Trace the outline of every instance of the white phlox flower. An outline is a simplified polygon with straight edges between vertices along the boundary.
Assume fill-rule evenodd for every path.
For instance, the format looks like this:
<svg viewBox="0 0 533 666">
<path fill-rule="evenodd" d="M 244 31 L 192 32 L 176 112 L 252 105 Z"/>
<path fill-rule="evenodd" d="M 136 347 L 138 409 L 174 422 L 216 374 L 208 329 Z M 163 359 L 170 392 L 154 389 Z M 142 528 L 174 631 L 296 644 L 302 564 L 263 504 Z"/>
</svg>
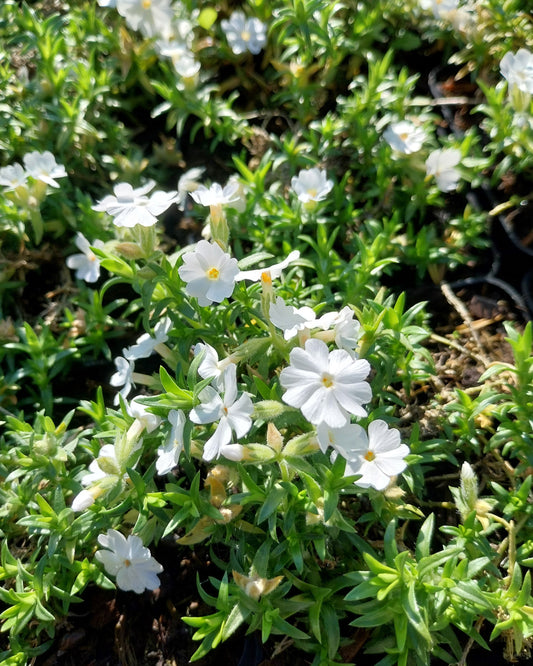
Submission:
<svg viewBox="0 0 533 666">
<path fill-rule="evenodd" d="M 193 350 L 195 357 L 203 352 L 204 356 L 198 368 L 198 374 L 204 379 L 211 377 L 213 378 L 213 385 L 219 390 L 223 384 L 223 375 L 224 371 L 232 361 L 230 356 L 220 360 L 217 351 L 209 344 L 200 342 L 194 346 Z"/>
<path fill-rule="evenodd" d="M 377 419 L 368 425 L 368 435 L 362 427 L 355 425 L 356 431 L 354 435 L 352 448 L 348 453 L 350 457 L 347 462 L 345 476 L 360 474 L 361 478 L 356 481 L 356 485 L 364 488 L 371 487 L 381 491 L 385 489 L 390 483 L 392 478 L 405 470 L 408 464 L 404 460 L 410 451 L 408 446 L 400 442 L 400 432 L 396 429 L 389 429 L 385 421 Z"/>
<path fill-rule="evenodd" d="M 522 48 L 515 54 L 508 52 L 504 55 L 500 63 L 500 68 L 502 76 L 507 80 L 510 89 L 515 86 L 521 91 L 526 93 L 533 94 L 533 54 L 526 49 Z"/>
<path fill-rule="evenodd" d="M 333 187 L 333 181 L 328 179 L 325 171 L 316 167 L 300 171 L 298 176 L 294 176 L 291 180 L 291 185 L 297 196 L 300 201 L 305 204 L 312 202 L 318 202 L 324 200 Z"/>
<path fill-rule="evenodd" d="M 202 403 L 193 409 L 189 415 L 192 422 L 198 424 L 207 424 L 219 421 L 214 433 L 204 445 L 203 459 L 209 461 L 219 457 L 223 447 L 231 443 L 233 431 L 238 439 L 247 434 L 252 425 L 251 415 L 253 411 L 253 404 L 249 395 L 243 392 L 237 399 L 236 365 L 232 363 L 225 369 L 223 379 L 223 398 L 213 387 L 209 386 L 202 390 L 199 396 Z"/>
<path fill-rule="evenodd" d="M 162 565 L 153 558 L 149 549 L 143 545 L 142 541 L 138 536 L 130 535 L 126 538 L 119 532 L 113 529 L 109 529 L 106 534 L 99 535 L 98 542 L 104 549 L 96 552 L 95 557 L 104 567 L 107 573 L 115 577 L 117 586 L 122 590 L 141 594 L 145 589 L 154 590 L 161 585 L 157 574 L 163 571 Z"/>
<path fill-rule="evenodd" d="M 204 168 L 195 167 L 188 170 L 182 174 L 178 181 L 178 186 L 177 186 L 179 197 L 179 203 L 180 207 L 183 207 L 185 203 L 187 195 L 188 194 L 197 190 L 200 186 L 199 180 L 202 176 L 205 170 Z"/>
<path fill-rule="evenodd" d="M 400 122 L 390 124 L 383 133 L 385 139 L 392 149 L 400 153 L 406 154 L 411 154 L 420 150 L 424 142 L 426 135 L 423 129 L 417 127 L 412 123 L 408 121 L 400 121 Z"/>
<path fill-rule="evenodd" d="M 159 447 L 157 453 L 156 470 L 159 475 L 163 475 L 168 473 L 178 465 L 180 455 L 184 446 L 183 432 L 186 421 L 185 415 L 182 410 L 170 410 L 168 414 L 168 420 L 171 425 L 171 431 L 165 445 Z"/>
<path fill-rule="evenodd" d="M 228 183 L 223 187 L 218 183 L 214 182 L 209 188 L 203 185 L 199 185 L 195 191 L 191 191 L 190 193 L 195 202 L 204 206 L 217 206 L 230 204 L 238 200 L 238 192 L 239 184 L 235 182 Z"/>
<path fill-rule="evenodd" d="M 287 304 L 280 296 L 270 303 L 269 314 L 271 322 L 278 328 L 283 330 L 285 340 L 289 340 L 296 336 L 301 330 L 312 328 L 316 319 L 316 314 L 312 308 L 305 306 L 298 308 Z"/>
<path fill-rule="evenodd" d="M 371 386 L 365 380 L 370 371 L 370 364 L 364 359 L 355 359 L 345 350 L 337 349 L 330 352 L 325 342 L 314 337 L 306 341 L 304 349 L 297 347 L 290 352 L 290 365 L 280 372 L 280 382 L 285 391 L 282 399 L 291 406 L 299 408 L 310 423 L 317 425 L 323 422 L 332 428 L 339 428 L 349 423 L 350 415 L 359 416 L 366 416 L 366 411 L 362 405 L 368 403 L 372 396 Z"/>
<path fill-rule="evenodd" d="M 185 290 L 188 295 L 197 298 L 200 306 L 205 307 L 214 302 L 220 303 L 226 298 L 232 295 L 235 285 L 235 279 L 239 271 L 237 260 L 222 250 L 219 245 L 202 239 L 196 245 L 194 250 L 183 255 L 183 262 L 178 271 L 179 276 L 186 284 Z"/>
<path fill-rule="evenodd" d="M 327 423 L 323 422 L 317 425 L 317 439 L 322 452 L 326 453 L 330 445 L 338 455 L 339 454 L 348 460 L 357 456 L 358 450 L 356 444 L 360 426 L 350 423 L 338 428 L 332 428 Z"/>
<path fill-rule="evenodd" d="M 60 187 L 55 179 L 68 176 L 64 166 L 57 163 L 53 154 L 49 151 L 45 151 L 41 153 L 37 151 L 33 151 L 23 156 L 23 161 L 27 174 L 36 180 L 39 180 L 55 188 Z"/>
<path fill-rule="evenodd" d="M 457 149 L 439 149 L 430 153 L 426 161 L 426 170 L 427 176 L 434 176 L 438 187 L 443 192 L 447 192 L 455 190 L 461 177 L 460 171 L 456 167 L 461 161 L 461 151 Z"/>
<path fill-rule="evenodd" d="M 335 342 L 338 348 L 347 350 L 353 357 L 354 351 L 357 346 L 360 333 L 360 322 L 355 317 L 354 312 L 349 306 L 345 306 L 338 312 L 326 313 L 319 318 L 314 322 L 315 326 L 324 330 L 329 330 L 332 326 L 334 329 Z"/>
<path fill-rule="evenodd" d="M 229 20 L 221 20 L 221 26 L 224 31 L 230 47 L 235 54 L 239 55 L 248 51 L 255 55 L 259 53 L 265 45 L 267 40 L 266 31 L 266 26 L 257 18 L 247 18 L 242 11 L 234 11 Z"/>
<path fill-rule="evenodd" d="M 27 173 L 19 163 L 15 163 L 15 164 L 0 168 L 0 185 L 7 187 L 6 191 L 14 190 L 21 186 L 26 188 L 27 184 Z"/>
<path fill-rule="evenodd" d="M 100 274 L 100 262 L 98 258 L 91 249 L 91 245 L 97 248 L 103 248 L 104 242 L 98 239 L 91 244 L 81 232 L 77 232 L 75 243 L 78 248 L 81 252 L 70 256 L 66 259 L 66 265 L 71 269 L 76 271 L 75 274 L 76 278 L 83 280 L 89 283 L 96 282 Z"/>
<path fill-rule="evenodd" d="M 117 371 L 110 377 L 110 385 L 116 388 L 121 387 L 123 388 L 115 395 L 114 404 L 118 405 L 120 401 L 119 396 L 120 394 L 125 400 L 132 389 L 133 383 L 132 377 L 134 370 L 134 362 L 123 357 L 116 357 L 114 361 Z"/>
<path fill-rule="evenodd" d="M 115 448 L 113 444 L 105 444 L 100 450 L 97 458 L 90 463 L 89 468 L 89 472 L 82 477 L 81 484 L 86 487 L 94 484 L 107 476 L 114 475 L 120 476 L 119 466 L 115 453 Z"/>
<path fill-rule="evenodd" d="M 129 26 L 134 30 L 138 30 L 143 33 L 146 37 L 157 37 L 166 33 L 174 17 L 174 13 L 170 4 L 170 0 L 116 0 L 116 7 L 119 14 L 125 18 Z"/>
<path fill-rule="evenodd" d="M 146 431 L 148 433 L 152 432 L 161 424 L 162 418 L 148 411 L 146 406 L 139 402 L 137 398 L 133 398 L 126 407 L 128 414 L 138 420 Z"/>
<path fill-rule="evenodd" d="M 427 10 L 431 10 L 436 18 L 447 18 L 447 14 L 457 9 L 459 4 L 459 0 L 420 0 L 420 5 L 423 9 Z"/>
<path fill-rule="evenodd" d="M 139 224 L 145 227 L 153 226 L 157 221 L 157 216 L 167 210 L 171 204 L 178 201 L 179 197 L 177 191 L 165 192 L 159 191 L 153 192 L 148 198 L 147 193 L 152 190 L 155 185 L 155 181 L 150 181 L 141 187 L 134 189 L 130 184 L 124 183 L 116 184 L 113 189 L 114 194 L 106 196 L 94 206 L 93 210 L 110 214 L 113 218 L 114 226 L 131 228 Z"/>
<path fill-rule="evenodd" d="M 150 357 L 159 344 L 164 344 L 168 339 L 168 333 L 172 327 L 172 321 L 169 317 L 165 317 L 157 323 L 154 328 L 154 336 L 147 333 L 142 334 L 137 340 L 135 344 L 123 350 L 124 357 L 129 361 L 133 361 Z"/>
<path fill-rule="evenodd" d="M 292 262 L 297 260 L 300 256 L 300 252 L 297 250 L 293 250 L 283 261 L 265 268 L 250 270 L 240 271 L 236 277 L 236 281 L 248 280 L 251 281 L 256 282 L 261 280 L 264 274 L 268 274 L 271 279 L 278 278 L 280 277 L 283 270 L 289 266 Z"/>
</svg>

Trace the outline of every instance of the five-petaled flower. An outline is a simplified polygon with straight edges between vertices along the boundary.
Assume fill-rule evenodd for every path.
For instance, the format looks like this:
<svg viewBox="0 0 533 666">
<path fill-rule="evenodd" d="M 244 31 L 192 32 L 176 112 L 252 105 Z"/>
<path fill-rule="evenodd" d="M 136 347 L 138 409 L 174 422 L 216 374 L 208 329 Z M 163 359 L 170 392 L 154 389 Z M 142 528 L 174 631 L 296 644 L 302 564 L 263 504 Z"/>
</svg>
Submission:
<svg viewBox="0 0 533 666">
<path fill-rule="evenodd" d="M 207 461 L 215 459 L 222 453 L 225 446 L 231 444 L 232 432 L 239 438 L 247 434 L 252 425 L 251 415 L 253 411 L 253 404 L 248 394 L 244 393 L 237 399 L 236 365 L 232 363 L 224 370 L 222 391 L 223 397 L 211 386 L 204 388 L 198 396 L 202 402 L 190 412 L 190 420 L 197 424 L 207 424 L 219 421 L 214 433 L 204 445 L 203 459 Z"/>
<path fill-rule="evenodd" d="M 53 154 L 49 151 L 45 151 L 41 153 L 37 151 L 33 151 L 24 155 L 23 160 L 24 166 L 28 175 L 35 179 L 43 182 L 53 187 L 58 188 L 60 187 L 55 179 L 68 176 L 64 166 L 57 163 Z"/>
<path fill-rule="evenodd" d="M 179 197 L 176 191 L 169 192 L 155 191 L 149 197 L 145 195 L 155 187 L 155 181 L 150 181 L 141 187 L 134 189 L 129 183 L 120 183 L 115 185 L 113 189 L 114 194 L 106 196 L 94 206 L 93 210 L 110 214 L 113 218 L 114 226 L 131 228 L 139 224 L 145 227 L 153 226 L 157 221 L 157 216 L 167 210 L 171 204 L 178 201 Z"/>
<path fill-rule="evenodd" d="M 259 53 L 265 45 L 267 40 L 266 31 L 266 26 L 258 19 L 254 17 L 248 18 L 240 11 L 234 11 L 229 20 L 221 20 L 221 26 L 224 31 L 229 44 L 233 52 L 237 55 L 239 55 L 248 51 L 254 55 Z"/>
<path fill-rule="evenodd" d="M 417 127 L 411 122 L 403 120 L 388 126 L 383 135 L 385 139 L 392 149 L 400 153 L 408 155 L 420 150 L 426 138 L 426 135 L 423 129 Z"/>
<path fill-rule="evenodd" d="M 521 47 L 516 54 L 508 52 L 504 55 L 500 63 L 500 69 L 502 74 L 509 84 L 509 88 L 517 87 L 521 91 L 525 93 L 533 94 L 533 53 Z"/>
<path fill-rule="evenodd" d="M 356 480 L 355 484 L 363 488 L 372 487 L 378 490 L 384 490 L 390 483 L 392 478 L 405 470 L 407 466 L 405 458 L 410 452 L 409 447 L 400 441 L 400 433 L 397 429 L 389 428 L 385 421 L 378 419 L 370 423 L 368 427 L 368 435 L 362 427 L 355 423 L 353 434 L 353 445 L 344 455 L 349 457 L 345 470 L 345 476 L 361 475 L 360 479 Z"/>
<path fill-rule="evenodd" d="M 102 563 L 107 573 L 115 577 L 117 586 L 124 591 L 131 591 L 140 594 L 146 589 L 151 590 L 157 589 L 160 585 L 158 574 L 163 571 L 163 566 L 152 557 L 149 549 L 143 545 L 142 541 L 138 536 L 130 535 L 126 538 L 120 532 L 109 528 L 106 534 L 99 535 L 98 542 L 105 549 L 96 551 L 95 558 Z"/>
<path fill-rule="evenodd" d="M 365 380 L 370 371 L 370 364 L 365 359 L 354 359 L 347 351 L 340 349 L 329 351 L 325 342 L 312 337 L 305 344 L 305 349 L 298 347 L 293 349 L 290 354 L 290 365 L 280 372 L 280 383 L 286 391 L 282 399 L 291 406 L 299 408 L 310 423 L 317 425 L 323 422 L 334 429 L 348 424 L 350 416 L 366 416 L 366 411 L 362 405 L 368 403 L 372 396 L 371 387 Z"/>
<path fill-rule="evenodd" d="M 232 294 L 235 286 L 235 279 L 239 272 L 237 260 L 222 250 L 218 244 L 209 242 L 201 239 L 197 244 L 194 250 L 183 255 L 183 264 L 178 270 L 179 275 L 186 284 L 185 290 L 188 295 L 197 298 L 200 306 L 207 306 L 214 302 L 220 303 Z"/>
<path fill-rule="evenodd" d="M 439 149 L 431 152 L 426 161 L 426 170 L 427 176 L 434 176 L 438 187 L 443 192 L 447 192 L 455 190 L 461 177 L 460 171 L 456 168 L 461 160 L 461 151 L 457 149 Z"/>
<path fill-rule="evenodd" d="M 170 4 L 170 0 L 116 0 L 116 7 L 119 14 L 125 18 L 129 26 L 134 30 L 139 30 L 147 37 L 155 37 L 163 35 L 168 32 L 174 17 L 174 13 Z"/>
<path fill-rule="evenodd" d="M 328 179 L 325 171 L 316 167 L 300 171 L 298 176 L 294 176 L 291 180 L 291 185 L 301 203 L 307 204 L 324 200 L 333 187 L 333 181 Z"/>
<path fill-rule="evenodd" d="M 68 257 L 66 261 L 68 268 L 76 271 L 75 277 L 90 283 L 98 281 L 100 273 L 100 261 L 90 247 L 103 248 L 104 242 L 98 239 L 91 244 L 81 232 L 77 232 L 75 243 L 78 248 L 81 252 Z"/>
</svg>

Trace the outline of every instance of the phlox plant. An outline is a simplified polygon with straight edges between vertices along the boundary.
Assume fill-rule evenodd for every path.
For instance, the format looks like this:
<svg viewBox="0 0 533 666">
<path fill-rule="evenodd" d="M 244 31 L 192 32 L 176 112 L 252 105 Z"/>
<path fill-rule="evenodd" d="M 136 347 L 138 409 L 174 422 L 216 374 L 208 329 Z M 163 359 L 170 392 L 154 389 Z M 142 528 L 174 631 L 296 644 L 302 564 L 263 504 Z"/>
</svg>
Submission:
<svg viewBox="0 0 533 666">
<path fill-rule="evenodd" d="M 212 4 L 190 0 L 98 0 L 55 9 L 7 1 L 0 9 L 0 35 L 11 35 L 12 59 L 0 63 L 0 150 L 0 537 L 0 655 L 3 664 L 25 664 L 44 659 L 91 587 L 98 586 L 134 605 L 140 596 L 154 601 L 186 557 L 209 563 L 208 575 L 198 574 L 196 605 L 183 601 L 178 611 L 192 641 L 191 662 L 206 658 L 225 641 L 249 636 L 316 666 L 356 662 L 362 655 L 380 666 L 466 663 L 471 649 L 502 651 L 511 660 L 528 654 L 533 641 L 532 554 L 532 323 L 503 322 L 505 355 L 492 363 L 471 320 L 443 335 L 441 314 L 408 291 L 409 285 L 450 294 L 447 276 L 472 270 L 489 241 L 488 214 L 469 198 L 469 188 L 494 184 L 508 166 L 527 175 L 531 101 L 531 55 L 506 32 L 501 64 L 477 33 L 488 21 L 497 34 L 496 3 L 429 2 L 295 0 Z M 480 128 L 452 132 L 424 85 L 425 68 L 452 53 L 467 60 L 485 98 L 475 111 L 485 116 Z M 454 353 L 481 368 L 478 381 L 463 387 L 461 366 L 441 367 Z M 46 282 L 51 254 L 59 268 L 55 284 Z M 500 314 L 481 320 L 480 328 L 500 323 Z"/>
</svg>

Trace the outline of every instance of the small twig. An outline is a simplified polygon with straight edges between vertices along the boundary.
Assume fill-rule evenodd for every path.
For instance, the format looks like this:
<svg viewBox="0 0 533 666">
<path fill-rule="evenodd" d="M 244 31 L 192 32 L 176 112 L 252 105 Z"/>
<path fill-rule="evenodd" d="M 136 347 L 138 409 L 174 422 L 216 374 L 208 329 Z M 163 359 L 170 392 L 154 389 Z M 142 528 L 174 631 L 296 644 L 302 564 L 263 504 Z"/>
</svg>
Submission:
<svg viewBox="0 0 533 666">
<path fill-rule="evenodd" d="M 455 294 L 447 283 L 443 281 L 441 284 L 441 290 L 448 301 L 456 310 L 463 319 L 465 324 L 467 325 L 471 335 L 479 350 L 479 359 L 485 367 L 489 367 L 490 361 L 483 352 L 483 346 L 479 336 L 473 325 L 473 321 L 465 305 Z"/>
<path fill-rule="evenodd" d="M 474 638 L 470 637 L 466 644 L 462 654 L 461 659 L 457 662 L 457 666 L 467 666 L 466 659 L 474 643 Z M 485 619 L 484 617 L 480 617 L 475 626 L 475 630 L 479 633 L 482 625 Z"/>
</svg>

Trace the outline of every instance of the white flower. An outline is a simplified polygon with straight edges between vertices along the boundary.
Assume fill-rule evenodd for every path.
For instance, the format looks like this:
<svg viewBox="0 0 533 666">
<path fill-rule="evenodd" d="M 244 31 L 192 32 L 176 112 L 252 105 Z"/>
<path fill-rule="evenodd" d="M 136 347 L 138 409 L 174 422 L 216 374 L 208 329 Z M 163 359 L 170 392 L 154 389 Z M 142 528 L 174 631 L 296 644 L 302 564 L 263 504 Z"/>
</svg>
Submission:
<svg viewBox="0 0 533 666">
<path fill-rule="evenodd" d="M 403 154 L 410 154 L 418 151 L 422 146 L 426 137 L 424 130 L 415 126 L 411 122 L 405 121 L 401 121 L 388 126 L 383 135 L 385 139 L 392 149 Z"/>
<path fill-rule="evenodd" d="M 223 383 L 223 399 L 213 387 L 209 386 L 202 390 L 199 397 L 202 402 L 190 412 L 190 420 L 198 424 L 207 424 L 219 421 L 215 432 L 204 445 L 203 459 L 209 461 L 220 456 L 223 447 L 230 444 L 233 431 L 238 438 L 242 437 L 247 434 L 251 427 L 252 421 L 250 417 L 253 411 L 253 404 L 248 394 L 244 393 L 237 399 L 236 365 L 232 363 L 224 370 Z"/>
<path fill-rule="evenodd" d="M 183 433 L 186 420 L 182 410 L 170 410 L 168 414 L 168 420 L 172 427 L 169 437 L 165 445 L 158 448 L 157 455 L 156 467 L 158 475 L 163 475 L 168 473 L 178 465 L 180 455 L 184 445 Z"/>
<path fill-rule="evenodd" d="M 91 506 L 96 501 L 92 493 L 85 489 L 83 489 L 74 498 L 71 505 L 71 509 L 75 512 L 80 512 L 85 510 Z"/>
<path fill-rule="evenodd" d="M 305 306 L 298 308 L 290 305 L 286 305 L 284 301 L 281 297 L 277 297 L 270 305 L 269 310 L 270 321 L 278 328 L 284 331 L 284 339 L 288 340 L 296 336 L 298 332 L 306 328 L 312 328 L 316 319 L 316 314 L 312 308 Z"/>
<path fill-rule="evenodd" d="M 325 171 L 315 167 L 305 170 L 301 170 L 298 175 L 291 179 L 291 185 L 293 189 L 302 203 L 307 204 L 310 202 L 316 202 L 324 200 L 333 187 L 333 181 L 328 179 Z"/>
<path fill-rule="evenodd" d="M 233 52 L 238 55 L 248 51 L 253 54 L 258 54 L 265 45 L 267 40 L 266 31 L 266 26 L 258 18 L 246 18 L 243 12 L 239 11 L 234 11 L 229 20 L 221 20 L 221 26 L 224 31 L 229 44 Z"/>
<path fill-rule="evenodd" d="M 23 162 L 28 175 L 34 178 L 59 189 L 59 185 L 55 179 L 67 176 L 64 166 L 57 163 L 53 154 L 48 151 L 41 153 L 34 151 L 23 156 Z"/>
<path fill-rule="evenodd" d="M 147 37 L 156 37 L 165 34 L 168 30 L 174 16 L 173 10 L 170 5 L 170 0 L 116 0 L 116 5 L 118 13 L 124 17 L 130 27 L 134 30 L 139 30 Z"/>
<path fill-rule="evenodd" d="M 236 462 L 243 460 L 244 456 L 244 446 L 237 444 L 228 444 L 220 447 L 219 455 L 224 457 L 229 460 Z"/>
<path fill-rule="evenodd" d="M 431 10 L 436 18 L 446 18 L 447 13 L 455 10 L 458 8 L 459 0 L 420 0 L 420 6 L 424 9 Z"/>
<path fill-rule="evenodd" d="M 114 402 L 115 405 L 120 404 L 119 395 L 126 399 L 133 385 L 132 375 L 134 371 L 134 362 L 123 357 L 118 357 L 113 360 L 118 371 L 112 375 L 110 379 L 110 385 L 117 388 L 122 386 L 123 387 L 116 396 Z"/>
<path fill-rule="evenodd" d="M 157 574 L 163 572 L 163 566 L 152 557 L 149 549 L 144 546 L 141 539 L 134 535 L 129 535 L 127 539 L 119 532 L 113 529 L 108 529 L 107 534 L 98 536 L 98 543 L 107 550 L 97 550 L 95 558 L 102 563 L 107 573 L 115 577 L 117 586 L 124 591 L 131 591 L 141 594 L 145 589 L 154 590 L 158 588 L 160 584 Z"/>
<path fill-rule="evenodd" d="M 177 186 L 179 197 L 179 202 L 180 206 L 183 206 L 185 202 L 187 194 L 197 190 L 200 186 L 199 180 L 205 171 L 205 168 L 195 167 L 188 170 L 182 174 L 178 181 L 178 186 Z"/>
<path fill-rule="evenodd" d="M 127 410 L 128 414 L 136 419 L 140 422 L 148 434 L 152 432 L 160 425 L 162 418 L 148 411 L 145 405 L 139 402 L 137 398 L 133 398 L 127 406 Z"/>
<path fill-rule="evenodd" d="M 182 55 L 178 60 L 173 60 L 174 69 L 175 69 L 178 75 L 185 79 L 193 79 L 199 72 L 201 68 L 201 64 L 194 57 L 191 53 Z"/>
<path fill-rule="evenodd" d="M 222 250 L 218 244 L 209 242 L 201 239 L 197 244 L 194 250 L 183 255 L 183 263 L 178 272 L 182 280 L 187 283 L 185 289 L 188 295 L 197 298 L 200 306 L 207 306 L 214 302 L 220 303 L 232 294 L 235 286 L 235 278 L 239 272 L 237 260 Z"/>
<path fill-rule="evenodd" d="M 90 283 L 98 280 L 100 273 L 100 262 L 97 257 L 91 249 L 91 245 L 97 248 L 103 248 L 104 242 L 98 239 L 91 244 L 80 231 L 76 234 L 75 244 L 82 252 L 70 256 L 66 259 L 66 263 L 69 269 L 76 270 L 75 277 Z"/>
<path fill-rule="evenodd" d="M 348 460 L 353 458 L 357 455 L 358 451 L 356 444 L 360 426 L 350 423 L 338 428 L 332 428 L 327 423 L 323 422 L 317 425 L 317 437 L 320 448 L 323 453 L 326 453 L 328 448 L 331 446 L 335 452 L 341 455 Z"/>
<path fill-rule="evenodd" d="M 216 350 L 210 345 L 206 343 L 197 343 L 194 347 L 193 351 L 195 356 L 204 352 L 204 357 L 200 363 L 198 370 L 198 374 L 204 379 L 211 377 L 213 378 L 213 385 L 218 389 L 222 388 L 224 370 L 232 362 L 230 356 L 220 361 Z"/>
<path fill-rule="evenodd" d="M 82 477 L 81 484 L 86 487 L 94 484 L 107 476 L 115 475 L 119 477 L 121 473 L 115 453 L 115 448 L 113 444 L 105 444 L 100 450 L 97 458 L 90 463 L 89 468 L 89 472 Z"/>
<path fill-rule="evenodd" d="M 334 328 L 335 342 L 338 347 L 347 351 L 353 356 L 357 345 L 360 332 L 360 324 L 358 320 L 354 318 L 354 311 L 348 306 L 346 306 L 339 312 L 326 313 L 314 322 L 314 327 L 321 328 L 324 330 L 330 329 L 333 325 Z"/>
<path fill-rule="evenodd" d="M 305 344 L 305 349 L 295 347 L 290 354 L 290 366 L 280 372 L 280 383 L 286 391 L 282 398 L 286 403 L 294 407 L 300 408 L 307 420 L 316 425 L 324 422 L 332 428 L 338 428 L 348 424 L 350 415 L 366 416 L 366 410 L 361 406 L 369 402 L 372 396 L 371 387 L 365 380 L 370 371 L 369 362 L 363 359 L 355 359 L 345 350 L 339 349 L 329 352 L 327 345 L 321 340 L 312 337 Z"/>
<path fill-rule="evenodd" d="M 509 51 L 504 55 L 500 63 L 500 69 L 503 76 L 508 82 L 510 88 L 515 86 L 523 92 L 533 94 L 533 54 L 526 49 L 520 48 L 515 55 Z"/>
<path fill-rule="evenodd" d="M 15 163 L 15 164 L 0 168 L 0 185 L 7 186 L 7 191 L 14 190 L 19 187 L 27 185 L 27 173 L 19 163 Z"/>
<path fill-rule="evenodd" d="M 238 193 L 239 184 L 234 182 L 226 184 L 223 189 L 219 183 L 214 183 L 208 188 L 203 185 L 199 185 L 195 191 L 191 191 L 191 196 L 195 202 L 204 206 L 216 206 L 230 204 L 238 200 Z"/>
<path fill-rule="evenodd" d="M 369 424 L 367 434 L 362 427 L 356 425 L 357 432 L 355 434 L 351 456 L 347 463 L 345 471 L 345 476 L 360 474 L 361 478 L 356 481 L 356 485 L 363 487 L 372 487 L 378 490 L 384 490 L 389 484 L 392 477 L 397 475 L 406 469 L 407 465 L 404 459 L 409 453 L 409 446 L 400 442 L 400 432 L 396 429 L 389 429 L 385 421 L 377 419 Z"/>
<path fill-rule="evenodd" d="M 116 8 L 116 0 L 97 0 L 98 5 L 101 7 Z"/>
<path fill-rule="evenodd" d="M 439 149 L 431 152 L 426 161 L 426 172 L 428 176 L 434 176 L 439 189 L 444 192 L 455 190 L 461 177 L 460 173 L 455 167 L 461 162 L 461 151 L 457 149 Z"/>
<path fill-rule="evenodd" d="M 160 344 L 164 344 L 168 339 L 168 333 L 172 327 L 172 322 L 169 317 L 165 317 L 154 326 L 154 337 L 147 333 L 142 334 L 137 340 L 135 344 L 123 350 L 124 357 L 129 361 L 133 361 L 150 357 L 155 349 Z"/>
<path fill-rule="evenodd" d="M 174 191 L 168 192 L 156 191 L 149 197 L 145 196 L 155 185 L 155 181 L 150 181 L 143 186 L 135 189 L 130 184 L 122 183 L 115 185 L 113 189 L 114 195 L 107 195 L 93 207 L 93 210 L 110 214 L 114 218 L 113 222 L 118 227 L 133 227 L 138 224 L 145 227 L 152 226 L 157 222 L 156 216 L 168 209 L 170 205 L 178 200 L 178 193 Z"/>
<path fill-rule="evenodd" d="M 256 282 L 261 280 L 264 274 L 269 274 L 270 279 L 279 278 L 283 270 L 294 261 L 300 257 L 300 252 L 296 250 L 290 253 L 283 261 L 268 267 L 254 270 L 240 271 L 236 277 L 236 281 L 248 280 Z"/>
</svg>

